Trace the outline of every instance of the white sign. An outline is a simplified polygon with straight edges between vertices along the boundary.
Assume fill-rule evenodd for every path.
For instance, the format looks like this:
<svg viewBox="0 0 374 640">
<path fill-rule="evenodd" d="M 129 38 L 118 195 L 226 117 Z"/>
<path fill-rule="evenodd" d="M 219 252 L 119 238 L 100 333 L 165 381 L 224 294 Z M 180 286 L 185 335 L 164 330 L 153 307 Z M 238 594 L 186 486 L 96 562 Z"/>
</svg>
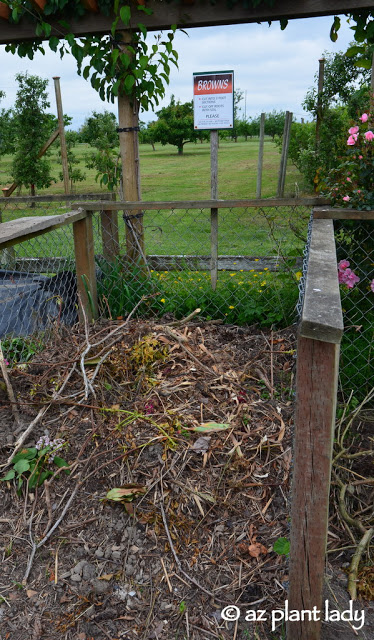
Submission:
<svg viewBox="0 0 374 640">
<path fill-rule="evenodd" d="M 194 129 L 232 129 L 234 122 L 234 71 L 222 71 L 216 72 L 193 73 L 194 113 Z"/>
</svg>

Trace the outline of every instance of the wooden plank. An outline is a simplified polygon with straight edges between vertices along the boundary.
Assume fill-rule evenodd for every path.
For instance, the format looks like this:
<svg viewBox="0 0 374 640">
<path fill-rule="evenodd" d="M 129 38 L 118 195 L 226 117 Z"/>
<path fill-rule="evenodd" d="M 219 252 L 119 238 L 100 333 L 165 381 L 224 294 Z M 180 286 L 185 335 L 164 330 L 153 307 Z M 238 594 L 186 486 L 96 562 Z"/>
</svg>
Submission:
<svg viewBox="0 0 374 640">
<path fill-rule="evenodd" d="M 304 302 L 300 326 L 300 332 L 301 336 L 339 344 L 343 333 L 343 321 L 339 286 L 337 274 L 337 264 L 333 224 L 333 220 L 314 220 L 310 245 L 307 276 L 305 289 Z"/>
<path fill-rule="evenodd" d="M 75 211 L 56 216 L 43 216 L 25 217 L 3 223 L 0 226 L 0 249 L 6 248 L 53 230 L 82 219 L 86 216 L 86 212 L 82 210 L 80 211 Z"/>
<path fill-rule="evenodd" d="M 166 256 L 160 255 L 147 255 L 147 263 L 150 269 L 154 271 L 182 271 L 187 270 L 209 272 L 211 256 L 207 255 L 170 255 Z M 237 272 L 239 277 L 240 272 L 263 272 L 266 270 L 270 272 L 277 272 L 281 270 L 283 266 L 283 260 L 278 257 L 269 257 L 229 256 L 225 255 L 223 256 L 218 256 L 218 271 L 224 271 Z M 14 268 L 20 271 L 31 271 L 35 273 L 53 273 L 69 267 L 70 258 L 62 257 L 38 257 L 34 258 L 17 258 Z M 303 261 L 302 257 L 291 257 L 286 260 L 293 269 L 300 269 Z M 263 277 L 267 275 L 264 272 Z"/>
<path fill-rule="evenodd" d="M 211 273 L 211 286 L 213 291 L 216 290 L 218 275 L 218 209 L 215 207 L 211 208 L 210 219 L 211 232 L 210 236 L 211 254 L 210 275 Z M 212 130 L 210 133 L 211 168 L 211 197 L 214 201 L 218 199 L 218 147 L 219 141 L 218 134 L 218 130 Z"/>
<path fill-rule="evenodd" d="M 140 21 L 151 31 L 158 31 L 162 29 L 168 29 L 173 23 L 182 28 L 225 25 L 276 20 L 283 18 L 289 19 L 341 14 L 355 10 L 372 8 L 372 0 L 277 0 L 272 7 L 267 3 L 261 2 L 255 7 L 250 6 L 246 8 L 242 3 L 228 4 L 226 0 L 218 0 L 213 6 L 209 0 L 201 0 L 195 4 L 187 3 L 168 3 L 157 0 L 149 0 L 146 6 L 153 10 L 151 15 L 139 12 L 132 11 L 133 17 L 131 21 L 130 29 L 137 29 L 137 25 Z M 89 13 L 82 17 L 70 20 L 70 28 L 66 31 L 57 20 L 53 22 L 51 34 L 61 37 L 61 33 L 72 32 L 78 35 L 108 34 L 111 30 L 113 18 L 95 13 Z M 4 44 L 35 39 L 35 26 L 30 22 L 24 20 L 14 26 L 1 19 L 0 30 L 0 44 Z M 124 29 L 129 27 L 119 22 L 118 29 Z"/>
<path fill-rule="evenodd" d="M 125 208 L 129 211 L 136 211 L 140 208 L 143 210 L 177 210 L 223 208 L 258 208 L 290 206 L 297 207 L 301 206 L 312 207 L 328 205 L 329 201 L 325 198 L 315 197 L 309 198 L 276 198 L 256 199 L 234 200 L 200 200 L 178 201 L 142 201 L 130 202 L 126 201 L 108 202 L 103 201 L 99 205 L 106 210 L 121 210 Z M 99 209 L 97 203 L 85 202 L 71 204 L 73 209 L 81 207 L 89 211 L 94 211 Z"/>
<path fill-rule="evenodd" d="M 328 523 L 329 497 L 332 450 L 335 421 L 338 369 L 339 345 L 298 336 L 297 357 L 295 432 L 293 458 L 294 462 L 291 504 L 291 520 L 289 590 L 288 602 L 289 610 L 306 610 L 313 611 L 314 606 L 320 613 L 320 619 L 324 618 L 322 595 Z M 305 620 L 288 622 L 287 637 L 293 640 L 319 640 L 320 636 L 321 621 Z"/>
<path fill-rule="evenodd" d="M 29 196 L 17 196 L 13 197 L 7 202 L 6 206 L 9 206 L 8 202 L 17 204 L 28 203 L 60 202 L 66 202 L 77 201 L 81 199 L 85 201 L 99 201 L 103 200 L 112 202 L 115 198 L 115 194 L 106 192 L 105 193 L 89 194 L 68 194 L 70 195 L 63 194 L 59 195 Z M 75 207 L 80 206 L 79 202 L 75 202 Z"/>
<path fill-rule="evenodd" d="M 118 211 L 107 211 L 105 210 L 100 212 L 102 241 L 103 247 L 103 256 L 105 260 L 112 262 L 119 254 L 120 250 L 118 224 Z"/>
<path fill-rule="evenodd" d="M 94 246 L 92 215 L 87 215 L 82 219 L 74 222 L 73 227 L 75 254 L 78 293 L 80 301 L 79 308 L 79 313 L 80 323 L 84 321 L 82 306 L 89 323 L 98 317 L 98 306 Z"/>
<path fill-rule="evenodd" d="M 328 208 L 326 209 L 322 208 L 320 209 L 316 209 L 313 213 L 314 219 L 320 219 L 343 220 L 374 220 L 374 210 L 366 211 L 361 211 L 341 208 Z"/>
</svg>

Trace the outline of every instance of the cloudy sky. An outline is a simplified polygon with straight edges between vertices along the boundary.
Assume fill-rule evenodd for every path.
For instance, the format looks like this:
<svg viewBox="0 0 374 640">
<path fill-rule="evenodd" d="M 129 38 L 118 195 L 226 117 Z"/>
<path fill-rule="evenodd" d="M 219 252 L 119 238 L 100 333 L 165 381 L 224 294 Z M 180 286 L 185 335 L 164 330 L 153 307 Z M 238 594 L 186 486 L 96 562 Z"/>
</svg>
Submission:
<svg viewBox="0 0 374 640">
<path fill-rule="evenodd" d="M 183 102 L 192 100 L 192 73 L 201 71 L 234 70 L 236 87 L 244 92 L 247 100 L 241 103 L 242 112 L 249 117 L 275 109 L 292 111 L 296 120 L 306 116 L 301 105 L 307 90 L 313 83 L 314 74 L 318 71 L 318 60 L 326 49 L 331 52 L 345 50 L 352 39 L 352 32 L 343 18 L 338 40 L 335 44 L 328 39 L 333 17 L 292 20 L 282 33 L 277 22 L 270 27 L 266 24 L 255 24 L 189 29 L 187 34 L 177 33 L 175 47 L 179 54 L 179 70 L 173 70 L 170 84 L 164 104 L 168 102 L 172 93 Z M 45 56 L 38 54 L 32 62 L 5 52 L 5 47 L 0 47 L 0 88 L 7 94 L 0 106 L 9 108 L 13 105 L 17 88 L 15 74 L 24 71 L 49 79 L 51 111 L 56 111 L 52 76 L 60 76 L 64 112 L 73 117 L 73 128 L 77 129 L 93 110 L 101 111 L 108 109 L 116 112 L 115 105 L 102 102 L 89 83 L 77 75 L 74 58 L 66 55 L 61 61 L 58 55 L 48 50 Z M 142 112 L 141 119 L 147 122 L 155 118 L 154 114 Z"/>
</svg>

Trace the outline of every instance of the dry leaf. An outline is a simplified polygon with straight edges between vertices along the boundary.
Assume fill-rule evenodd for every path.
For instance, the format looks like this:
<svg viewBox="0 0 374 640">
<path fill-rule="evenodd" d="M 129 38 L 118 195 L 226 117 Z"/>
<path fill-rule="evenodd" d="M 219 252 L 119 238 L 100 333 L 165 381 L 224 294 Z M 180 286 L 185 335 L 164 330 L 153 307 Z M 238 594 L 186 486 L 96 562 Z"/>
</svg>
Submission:
<svg viewBox="0 0 374 640">
<path fill-rule="evenodd" d="M 29 589 L 27 591 L 26 589 L 26 594 L 28 598 L 31 598 L 39 594 L 37 593 L 39 592 Z"/>
<path fill-rule="evenodd" d="M 250 556 L 256 558 L 260 556 L 261 555 L 265 555 L 268 553 L 267 548 L 260 543 L 255 542 L 257 543 L 250 544 L 248 548 L 248 552 Z"/>
<path fill-rule="evenodd" d="M 109 581 L 112 579 L 115 574 L 102 574 L 98 579 L 98 580 L 102 580 Z"/>
<path fill-rule="evenodd" d="M 194 443 L 192 447 L 192 450 L 197 453 L 202 453 L 202 454 L 208 451 L 209 450 L 210 442 L 211 438 L 202 436 L 197 439 Z"/>
</svg>

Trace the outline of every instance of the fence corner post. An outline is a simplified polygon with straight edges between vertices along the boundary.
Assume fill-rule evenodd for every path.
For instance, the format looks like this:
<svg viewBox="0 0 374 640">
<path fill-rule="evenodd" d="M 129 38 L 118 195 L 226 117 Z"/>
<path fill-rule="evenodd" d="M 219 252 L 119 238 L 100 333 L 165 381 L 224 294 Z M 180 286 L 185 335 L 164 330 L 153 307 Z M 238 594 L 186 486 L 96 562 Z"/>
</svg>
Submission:
<svg viewBox="0 0 374 640">
<path fill-rule="evenodd" d="M 98 317 L 98 310 L 97 289 L 95 263 L 94 244 L 92 214 L 87 212 L 84 218 L 73 223 L 74 242 L 77 282 L 77 288 L 80 301 L 79 306 L 79 319 L 81 323 L 84 319 L 82 310 L 83 309 L 88 321 L 90 322 Z"/>
</svg>

